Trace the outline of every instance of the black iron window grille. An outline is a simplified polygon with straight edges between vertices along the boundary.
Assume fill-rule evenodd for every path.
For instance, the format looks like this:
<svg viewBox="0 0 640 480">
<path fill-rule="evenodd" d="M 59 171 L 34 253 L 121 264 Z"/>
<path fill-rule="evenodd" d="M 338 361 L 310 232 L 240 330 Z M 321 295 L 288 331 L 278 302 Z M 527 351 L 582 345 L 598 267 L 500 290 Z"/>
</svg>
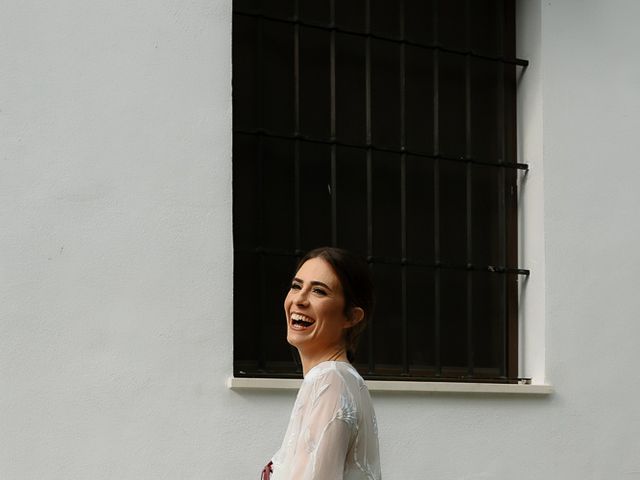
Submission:
<svg viewBox="0 0 640 480">
<path fill-rule="evenodd" d="M 517 177 L 529 167 L 516 159 L 516 73 L 528 63 L 515 57 L 515 0 L 237 0 L 233 3 L 233 90 L 234 372 L 236 376 L 271 377 L 301 376 L 300 364 L 286 341 L 282 303 L 297 259 L 307 250 L 322 245 L 335 245 L 361 253 L 369 260 L 377 288 L 377 305 L 373 322 L 360 346 L 355 365 L 368 379 L 394 379 L 516 382 L 518 375 L 518 279 L 530 272 L 517 266 Z"/>
</svg>

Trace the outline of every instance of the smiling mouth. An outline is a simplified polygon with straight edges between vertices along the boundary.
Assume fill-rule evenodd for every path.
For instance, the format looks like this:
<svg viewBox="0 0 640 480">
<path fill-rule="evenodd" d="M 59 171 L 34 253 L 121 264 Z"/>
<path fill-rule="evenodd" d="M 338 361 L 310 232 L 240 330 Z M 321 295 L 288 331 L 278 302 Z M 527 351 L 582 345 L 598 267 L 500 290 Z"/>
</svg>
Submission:
<svg viewBox="0 0 640 480">
<path fill-rule="evenodd" d="M 316 322 L 307 317 L 300 314 L 294 313 L 295 314 L 291 314 L 291 325 L 295 327 L 302 328 L 307 328 L 315 323 Z"/>
</svg>

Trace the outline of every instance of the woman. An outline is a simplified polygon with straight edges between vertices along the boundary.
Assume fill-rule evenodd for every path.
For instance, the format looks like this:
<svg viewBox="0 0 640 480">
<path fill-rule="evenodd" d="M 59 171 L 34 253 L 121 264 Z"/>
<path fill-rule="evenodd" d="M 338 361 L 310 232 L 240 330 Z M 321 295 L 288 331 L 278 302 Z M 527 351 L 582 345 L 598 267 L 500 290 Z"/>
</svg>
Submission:
<svg viewBox="0 0 640 480">
<path fill-rule="evenodd" d="M 298 349 L 302 362 L 304 379 L 296 400 L 282 445 L 262 474 L 272 480 L 377 480 L 381 479 L 376 419 L 369 393 L 363 379 L 351 365 L 359 337 L 366 325 L 373 307 L 372 285 L 368 268 L 364 261 L 344 250 L 324 246 L 310 252 L 301 259 L 284 303 L 287 326 L 287 341 Z"/>
</svg>

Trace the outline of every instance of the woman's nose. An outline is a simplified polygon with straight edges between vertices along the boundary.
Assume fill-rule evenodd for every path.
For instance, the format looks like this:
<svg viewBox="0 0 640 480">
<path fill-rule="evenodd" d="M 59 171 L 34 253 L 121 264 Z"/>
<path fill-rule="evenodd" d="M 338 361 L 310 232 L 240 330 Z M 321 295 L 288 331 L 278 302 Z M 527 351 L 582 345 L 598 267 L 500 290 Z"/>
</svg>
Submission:
<svg viewBox="0 0 640 480">
<path fill-rule="evenodd" d="M 299 290 L 294 300 L 297 305 L 304 305 L 308 304 L 308 295 L 306 291 L 304 290 Z"/>
</svg>

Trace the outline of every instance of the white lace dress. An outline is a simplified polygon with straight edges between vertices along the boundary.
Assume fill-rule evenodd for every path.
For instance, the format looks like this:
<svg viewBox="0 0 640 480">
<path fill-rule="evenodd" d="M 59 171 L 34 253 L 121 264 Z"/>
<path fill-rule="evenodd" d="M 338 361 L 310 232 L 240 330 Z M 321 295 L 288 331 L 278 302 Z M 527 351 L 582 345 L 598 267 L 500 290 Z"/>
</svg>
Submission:
<svg viewBox="0 0 640 480">
<path fill-rule="evenodd" d="M 329 361 L 318 364 L 307 373 L 297 396 L 282 446 L 274 456 L 272 480 L 381 480 L 376 417 L 368 390 L 361 376 L 349 363 Z"/>
</svg>

